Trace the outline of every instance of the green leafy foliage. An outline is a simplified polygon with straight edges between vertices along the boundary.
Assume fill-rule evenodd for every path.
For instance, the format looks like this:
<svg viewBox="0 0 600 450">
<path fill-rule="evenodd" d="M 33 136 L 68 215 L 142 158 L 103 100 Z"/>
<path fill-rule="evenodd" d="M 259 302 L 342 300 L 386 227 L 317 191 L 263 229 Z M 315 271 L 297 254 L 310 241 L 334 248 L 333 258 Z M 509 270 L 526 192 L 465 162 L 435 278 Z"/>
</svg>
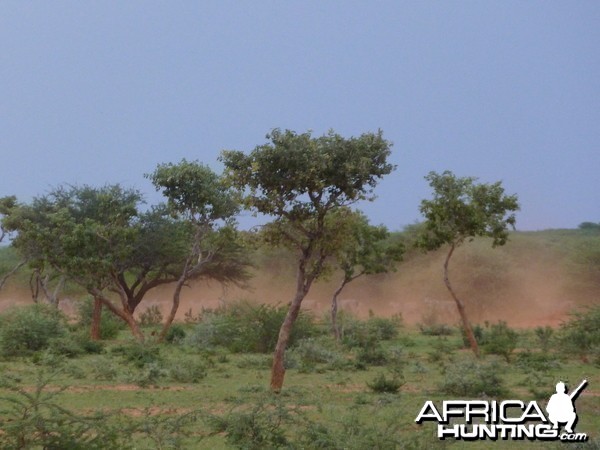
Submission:
<svg viewBox="0 0 600 450">
<path fill-rule="evenodd" d="M 457 360 L 451 362 L 444 367 L 443 374 L 443 380 L 439 385 L 439 391 L 444 394 L 458 396 L 459 398 L 468 397 L 475 397 L 486 396 L 499 397 L 507 394 L 505 383 L 501 375 L 502 372 L 501 367 L 497 361 L 481 361 L 471 358 Z"/>
<path fill-rule="evenodd" d="M 286 434 L 284 425 L 292 423 L 295 414 L 293 409 L 284 404 L 280 399 L 262 397 L 251 409 L 247 410 L 237 408 L 222 416 L 212 416 L 207 420 L 215 433 L 223 433 L 228 444 L 234 448 L 247 449 L 284 448 L 289 445 L 289 440 Z"/>
<path fill-rule="evenodd" d="M 514 227 L 516 220 L 515 215 L 511 213 L 518 210 L 519 206 L 516 195 L 506 196 L 500 181 L 492 184 L 483 183 L 477 184 L 474 177 L 457 177 L 447 170 L 441 174 L 430 172 L 426 178 L 433 189 L 433 199 L 421 201 L 420 211 L 426 219 L 417 244 L 427 249 L 436 249 L 446 244 L 459 245 L 468 239 L 478 236 L 484 236 L 492 238 L 492 246 L 504 245 L 508 238 L 508 227 Z"/>
<path fill-rule="evenodd" d="M 100 324 L 100 338 L 104 340 L 114 339 L 120 331 L 126 327 L 125 323 L 105 308 L 102 308 Z M 91 327 L 94 304 L 92 297 L 87 297 L 77 303 L 78 324 L 87 331 Z"/>
<path fill-rule="evenodd" d="M 367 350 L 380 341 L 390 340 L 398 336 L 399 330 L 401 326 L 401 322 L 398 317 L 394 318 L 389 318 L 371 317 L 365 321 L 361 321 L 349 317 L 345 318 L 344 317 L 342 343 L 349 348 L 362 348 Z"/>
<path fill-rule="evenodd" d="M 27 354 L 44 349 L 50 346 L 54 339 L 59 339 L 67 336 L 66 317 L 58 310 L 48 305 L 42 304 L 35 304 L 21 307 L 13 307 L 0 315 L 0 355 L 5 356 L 15 356 Z"/>
<path fill-rule="evenodd" d="M 151 305 L 139 314 L 139 319 L 142 326 L 153 326 L 161 324 L 163 320 L 163 315 L 158 305 Z"/>
<path fill-rule="evenodd" d="M 188 343 L 199 348 L 214 347 L 224 347 L 233 352 L 251 352 L 266 353 L 272 351 L 277 341 L 280 326 L 287 312 L 287 308 L 282 306 L 257 305 L 244 301 L 239 301 L 218 309 L 211 313 L 205 313 L 201 323 L 197 325 L 187 339 Z M 307 338 L 317 333 L 317 328 L 309 314 L 300 313 L 290 340 L 291 344 L 300 339 Z"/>
<path fill-rule="evenodd" d="M 117 421 L 112 421 L 110 415 L 100 412 L 90 415 L 76 414 L 61 406 L 56 397 L 65 389 L 57 390 L 48 386 L 57 374 L 40 371 L 37 375 L 36 385 L 33 392 L 20 386 L 16 380 L 4 376 L 0 382 L 0 386 L 13 394 L 0 396 L 0 446 L 4 449 L 42 448 L 46 449 L 101 450 L 133 448 L 129 435 L 131 430 L 127 430 L 122 422 L 117 426 Z"/>
<path fill-rule="evenodd" d="M 596 305 L 581 311 L 575 312 L 571 315 L 571 319 L 562 325 L 559 335 L 559 340 L 562 350 L 572 355 L 576 355 L 586 361 L 590 359 L 595 363 L 600 365 L 600 306 Z"/>
<path fill-rule="evenodd" d="M 518 345 L 519 337 L 518 333 L 509 327 L 506 322 L 502 321 L 495 324 L 491 324 L 485 331 L 484 334 L 485 336 L 483 346 L 484 351 L 491 354 L 499 355 L 505 358 L 507 362 L 510 362 L 511 355 Z"/>
<path fill-rule="evenodd" d="M 394 374 L 393 376 L 389 378 L 381 371 L 371 382 L 367 382 L 367 386 L 374 392 L 379 393 L 397 393 L 405 382 L 398 374 Z"/>
<path fill-rule="evenodd" d="M 161 354 L 161 348 L 157 345 L 141 343 L 133 341 L 126 344 L 123 344 L 112 348 L 112 353 L 121 356 L 125 362 L 129 363 L 138 368 L 143 368 L 145 365 L 162 362 L 163 358 Z"/>
</svg>

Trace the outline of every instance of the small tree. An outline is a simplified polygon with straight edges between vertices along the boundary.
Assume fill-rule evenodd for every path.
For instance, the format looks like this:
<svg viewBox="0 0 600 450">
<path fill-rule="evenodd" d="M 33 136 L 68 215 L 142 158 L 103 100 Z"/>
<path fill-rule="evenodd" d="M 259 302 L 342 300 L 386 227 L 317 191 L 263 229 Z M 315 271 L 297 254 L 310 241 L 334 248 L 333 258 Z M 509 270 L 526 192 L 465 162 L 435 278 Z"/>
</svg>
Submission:
<svg viewBox="0 0 600 450">
<path fill-rule="evenodd" d="M 15 196 L 9 196 L 0 198 L 0 244 L 5 238 L 9 237 L 9 231 L 4 225 L 2 219 L 18 206 L 18 204 Z M 26 261 L 20 261 L 9 270 L 0 276 L 0 290 L 9 278 L 13 275 L 22 267 L 26 264 Z"/>
<path fill-rule="evenodd" d="M 324 272 L 327 258 L 334 255 L 339 241 L 330 219 L 337 210 L 363 199 L 372 198 L 371 194 L 379 179 L 393 170 L 393 166 L 387 162 L 391 146 L 382 136 L 381 132 L 364 134 L 357 138 L 346 139 L 332 131 L 321 137 L 313 138 L 310 132 L 297 135 L 294 131 L 274 129 L 267 137 L 271 142 L 257 147 L 248 155 L 238 151 L 224 151 L 222 157 L 230 182 L 244 193 L 244 205 L 257 213 L 273 217 L 273 221 L 263 228 L 264 234 L 270 243 L 289 247 L 296 251 L 298 256 L 296 290 L 281 328 L 275 349 L 271 375 L 271 389 L 277 393 L 281 390 L 285 376 L 284 355 L 294 323 L 298 316 L 302 302 L 314 282 Z"/>
<path fill-rule="evenodd" d="M 368 223 L 368 219 L 361 213 L 347 211 L 344 215 L 345 228 L 338 228 L 338 233 L 345 237 L 335 256 L 337 264 L 343 273 L 342 281 L 332 296 L 331 312 L 332 330 L 336 341 L 340 340 L 340 332 L 337 322 L 338 298 L 344 288 L 351 282 L 364 275 L 381 274 L 395 269 L 395 263 L 401 260 L 404 250 L 404 245 L 400 241 L 390 242 L 390 234 L 385 226 L 373 226 Z"/>
<path fill-rule="evenodd" d="M 500 181 L 493 184 L 477 184 L 474 177 L 457 177 L 448 170 L 441 174 L 430 172 L 426 178 L 433 189 L 433 199 L 421 201 L 420 211 L 426 219 L 418 243 L 423 249 L 434 250 L 446 245 L 449 249 L 444 264 L 444 282 L 456 304 L 466 334 L 473 352 L 478 356 L 479 350 L 464 304 L 457 296 L 450 282 L 449 275 L 449 262 L 456 248 L 465 242 L 479 236 L 492 238 L 492 247 L 503 245 L 508 241 L 508 227 L 514 227 L 516 220 L 513 212 L 520 209 L 516 195 L 506 196 Z"/>
<path fill-rule="evenodd" d="M 234 226 L 233 216 L 239 211 L 239 204 L 235 195 L 210 168 L 196 162 L 189 162 L 184 159 L 178 164 L 160 164 L 152 174 L 146 175 L 167 199 L 167 207 L 172 216 L 183 222 L 188 230 L 188 241 L 173 294 L 171 310 L 159 335 L 160 342 L 164 339 L 174 319 L 180 303 L 181 290 L 188 280 L 205 277 L 224 283 L 239 283 L 248 279 L 249 259 L 241 244 Z"/>
</svg>

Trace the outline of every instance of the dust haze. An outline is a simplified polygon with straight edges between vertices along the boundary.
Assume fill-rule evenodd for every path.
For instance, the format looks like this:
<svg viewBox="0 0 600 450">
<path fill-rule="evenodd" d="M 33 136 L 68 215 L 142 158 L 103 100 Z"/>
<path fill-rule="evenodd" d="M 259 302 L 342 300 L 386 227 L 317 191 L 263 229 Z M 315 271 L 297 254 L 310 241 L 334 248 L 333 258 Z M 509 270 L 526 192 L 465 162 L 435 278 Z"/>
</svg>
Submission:
<svg viewBox="0 0 600 450">
<path fill-rule="evenodd" d="M 472 323 L 494 322 L 504 320 L 514 327 L 556 326 L 568 318 L 569 313 L 596 300 L 597 286 L 589 285 L 560 254 L 542 243 L 524 239 L 518 239 L 501 248 L 491 249 L 488 241 L 477 241 L 463 245 L 457 249 L 450 263 L 450 279 L 457 294 L 465 304 Z M 372 314 L 385 317 L 400 314 L 407 324 L 430 322 L 457 324 L 459 320 L 455 305 L 443 282 L 443 265 L 446 254 L 443 249 L 429 254 L 411 253 L 392 273 L 362 277 L 346 286 L 340 297 L 340 309 L 362 318 Z M 294 258 L 280 252 L 261 258 L 247 289 L 202 281 L 196 282 L 183 290 L 177 320 L 183 320 L 186 313 L 198 314 L 204 309 L 213 309 L 241 299 L 262 303 L 285 305 L 293 298 L 295 283 Z M 303 309 L 312 311 L 316 317 L 325 317 L 329 310 L 332 295 L 341 280 L 341 274 L 332 274 L 328 279 L 316 282 L 303 303 Z M 136 313 L 156 304 L 166 314 L 170 307 L 173 286 L 166 285 L 150 291 Z M 31 296 L 26 289 L 9 286 L 0 293 L 0 310 L 10 305 L 31 303 Z M 65 299 L 60 303 L 67 313 L 74 312 L 73 299 Z"/>
</svg>

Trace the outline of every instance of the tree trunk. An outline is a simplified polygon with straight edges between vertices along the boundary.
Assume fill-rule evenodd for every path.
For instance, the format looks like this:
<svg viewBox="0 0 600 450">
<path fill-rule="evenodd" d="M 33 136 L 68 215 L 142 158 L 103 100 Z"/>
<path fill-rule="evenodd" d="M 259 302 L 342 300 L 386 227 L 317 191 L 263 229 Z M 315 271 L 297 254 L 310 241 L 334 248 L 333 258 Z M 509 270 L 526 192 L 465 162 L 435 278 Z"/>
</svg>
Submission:
<svg viewBox="0 0 600 450">
<path fill-rule="evenodd" d="M 467 337 L 470 344 L 470 346 L 476 357 L 479 357 L 479 348 L 470 323 L 468 319 L 464 305 L 461 300 L 457 297 L 450 284 L 448 267 L 450 259 L 455 249 L 455 244 L 452 244 L 444 264 L 444 280 L 445 284 L 456 304 Z"/>
<path fill-rule="evenodd" d="M 271 373 L 271 380 L 270 384 L 271 390 L 278 394 L 281 390 L 283 385 L 285 373 L 284 358 L 288 342 L 295 322 L 299 314 L 301 303 L 306 294 L 303 290 L 297 292 L 295 297 L 290 306 L 280 330 L 277 343 L 275 349 Z"/>
<path fill-rule="evenodd" d="M 347 283 L 349 281 L 345 277 L 340 285 L 334 293 L 333 298 L 332 296 L 331 313 L 332 331 L 336 342 L 340 343 L 339 342 L 341 338 L 341 334 L 337 323 L 338 301 L 338 297 Z"/>
<path fill-rule="evenodd" d="M 305 266 L 309 258 L 309 253 L 305 253 L 304 258 L 300 261 L 297 276 L 297 287 L 295 297 L 291 303 L 279 333 L 278 340 L 275 348 L 271 373 L 271 378 L 270 387 L 273 392 L 278 393 L 281 391 L 283 384 L 285 375 L 284 356 L 294 324 L 298 316 L 302 302 L 309 290 L 316 274 L 313 274 L 307 277 Z"/>
<path fill-rule="evenodd" d="M 184 273 L 179 279 L 174 292 L 173 297 L 171 310 L 164 324 L 158 337 L 158 342 L 163 342 L 174 319 L 176 315 L 180 302 L 180 297 L 181 291 L 185 283 L 187 277 Z"/>
<path fill-rule="evenodd" d="M 118 309 L 109 299 L 105 298 L 102 294 L 98 294 L 98 290 L 93 293 L 94 297 L 98 296 L 104 306 L 105 306 L 114 314 L 126 322 L 135 338 L 139 341 L 143 343 L 145 341 L 145 337 L 139 326 L 135 320 L 131 312 L 125 309 L 126 305 L 124 304 L 124 309 L 122 310 Z"/>
<path fill-rule="evenodd" d="M 101 336 L 101 323 L 102 303 L 102 299 L 94 297 L 94 301 L 92 317 L 91 326 L 91 339 L 95 341 L 100 340 Z"/>
</svg>

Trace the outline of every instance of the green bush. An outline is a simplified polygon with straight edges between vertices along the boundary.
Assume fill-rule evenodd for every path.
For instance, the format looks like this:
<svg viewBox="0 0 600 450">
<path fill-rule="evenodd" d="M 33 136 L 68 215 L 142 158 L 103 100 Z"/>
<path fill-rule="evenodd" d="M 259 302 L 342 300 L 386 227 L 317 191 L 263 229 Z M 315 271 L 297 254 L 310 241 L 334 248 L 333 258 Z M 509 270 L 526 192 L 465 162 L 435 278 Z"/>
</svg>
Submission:
<svg viewBox="0 0 600 450">
<path fill-rule="evenodd" d="M 357 354 L 356 360 L 358 364 L 362 367 L 364 365 L 381 366 L 385 365 L 388 361 L 388 355 L 384 348 L 378 343 L 370 347 L 360 347 Z"/>
<path fill-rule="evenodd" d="M 590 358 L 595 364 L 600 364 L 600 305 L 596 305 L 585 310 L 573 313 L 570 320 L 566 323 L 562 325 L 559 335 L 559 341 L 561 349 L 567 354 L 578 356 L 584 361 L 590 361 Z"/>
<path fill-rule="evenodd" d="M 113 348 L 112 353 L 122 356 L 125 362 L 129 363 L 138 368 L 142 368 L 147 365 L 161 362 L 162 358 L 159 345 L 145 344 L 135 341 L 130 343 L 121 345 Z"/>
<path fill-rule="evenodd" d="M 62 312 L 51 306 L 43 304 L 35 304 L 27 306 L 13 308 L 0 315 L 0 356 L 15 356 L 27 354 L 47 348 L 53 339 L 62 338 L 67 335 L 66 319 Z"/>
<path fill-rule="evenodd" d="M 482 348 L 486 353 L 499 355 L 505 358 L 507 362 L 510 362 L 511 355 L 516 348 L 518 343 L 519 337 L 517 332 L 508 327 L 507 322 L 501 321 L 496 324 L 492 324 L 485 332 L 485 339 Z"/>
<path fill-rule="evenodd" d="M 419 329 L 422 334 L 430 336 L 449 336 L 454 334 L 454 329 L 450 326 L 446 324 L 440 323 L 433 323 L 435 324 L 427 325 L 423 324 L 419 324 Z"/>
<path fill-rule="evenodd" d="M 165 342 L 177 344 L 183 342 L 186 336 L 186 332 L 184 326 L 181 324 L 176 323 L 171 325 L 165 337 Z"/>
<path fill-rule="evenodd" d="M 475 339 L 479 345 L 484 345 L 486 342 L 486 338 L 485 334 L 484 329 L 481 325 L 475 324 L 477 325 L 472 325 L 472 329 Z M 461 324 L 458 326 L 462 336 L 464 348 L 470 348 L 470 343 L 467 335 L 463 325 Z"/>
<path fill-rule="evenodd" d="M 540 348 L 543 353 L 548 353 L 552 347 L 552 342 L 554 334 L 554 330 L 551 326 L 541 327 L 541 326 L 535 328 L 534 332 L 538 340 Z"/>
<path fill-rule="evenodd" d="M 48 351 L 56 355 L 61 355 L 70 358 L 76 357 L 84 354 L 84 350 L 80 344 L 71 336 L 64 336 L 50 339 L 48 346 Z"/>
<path fill-rule="evenodd" d="M 391 378 L 387 378 L 384 373 L 378 373 L 380 374 L 371 381 L 372 382 L 367 382 L 367 386 L 374 392 L 379 393 L 397 393 L 401 387 L 404 383 L 404 378 L 396 374 L 394 374 Z"/>
<path fill-rule="evenodd" d="M 144 311 L 140 313 L 139 318 L 140 322 L 142 326 L 152 326 L 161 324 L 163 320 L 163 315 L 158 305 L 154 305 L 147 307 Z"/>
<path fill-rule="evenodd" d="M 209 424 L 215 434 L 219 433 L 224 435 L 228 444 L 234 448 L 253 450 L 284 448 L 289 448 L 290 443 L 283 426 L 294 422 L 293 411 L 278 399 L 268 397 L 258 399 L 258 401 L 251 410 L 234 410 L 223 416 L 213 416 L 209 418 Z"/>
<path fill-rule="evenodd" d="M 291 349 L 286 353 L 286 368 L 292 368 L 288 361 L 294 361 L 298 369 L 303 372 L 312 372 L 320 364 L 327 365 L 333 368 L 340 367 L 344 362 L 344 356 L 333 350 L 327 348 L 313 338 L 301 340 Z"/>
<path fill-rule="evenodd" d="M 469 357 L 469 358 L 453 362 L 445 366 L 442 371 L 443 379 L 439 386 L 440 392 L 446 395 L 454 395 L 460 398 L 465 397 L 471 397 L 490 396 L 494 397 L 506 395 L 507 391 L 505 387 L 505 383 L 500 375 L 501 371 L 501 367 L 497 361 L 488 362 Z"/>
<path fill-rule="evenodd" d="M 398 332 L 401 325 L 400 320 L 392 318 L 392 319 L 372 317 L 365 321 L 346 319 L 342 332 L 342 341 L 345 346 L 349 348 L 362 348 L 366 349 L 372 347 L 380 341 L 390 340 L 398 336 Z"/>
<path fill-rule="evenodd" d="M 245 301 L 240 301 L 218 309 L 212 312 L 207 312 L 203 314 L 202 322 L 196 326 L 186 341 L 190 345 L 198 348 L 217 347 L 223 347 L 235 353 L 268 353 L 272 352 L 277 341 L 280 328 L 287 313 L 287 306 L 256 305 Z M 300 311 L 292 331 L 288 345 L 293 345 L 296 341 L 313 336 L 317 333 L 317 328 L 310 316 Z"/>
<path fill-rule="evenodd" d="M 107 340 L 116 338 L 118 332 L 126 327 L 126 323 L 110 312 L 107 308 L 103 307 L 101 312 L 100 333 L 100 338 L 103 340 Z M 94 300 L 88 297 L 78 303 L 78 324 L 88 332 L 91 326 L 94 306 Z"/>
<path fill-rule="evenodd" d="M 4 376 L 0 381 L 3 388 L 10 391 L 10 395 L 0 394 L 0 449 L 39 449 L 104 450 L 133 448 L 131 437 L 131 430 L 124 426 L 122 421 L 112 420 L 111 416 L 98 412 L 92 415 L 84 415 L 67 410 L 56 399 L 58 393 L 55 386 L 50 387 L 57 373 L 49 373 L 40 370 L 36 375 L 37 379 L 35 389 L 31 390 L 21 386 L 16 381 Z"/>
<path fill-rule="evenodd" d="M 168 373 L 171 380 L 180 383 L 196 383 L 207 376 L 207 366 L 201 361 L 185 359 L 183 360 L 172 362 L 169 366 Z"/>
</svg>

